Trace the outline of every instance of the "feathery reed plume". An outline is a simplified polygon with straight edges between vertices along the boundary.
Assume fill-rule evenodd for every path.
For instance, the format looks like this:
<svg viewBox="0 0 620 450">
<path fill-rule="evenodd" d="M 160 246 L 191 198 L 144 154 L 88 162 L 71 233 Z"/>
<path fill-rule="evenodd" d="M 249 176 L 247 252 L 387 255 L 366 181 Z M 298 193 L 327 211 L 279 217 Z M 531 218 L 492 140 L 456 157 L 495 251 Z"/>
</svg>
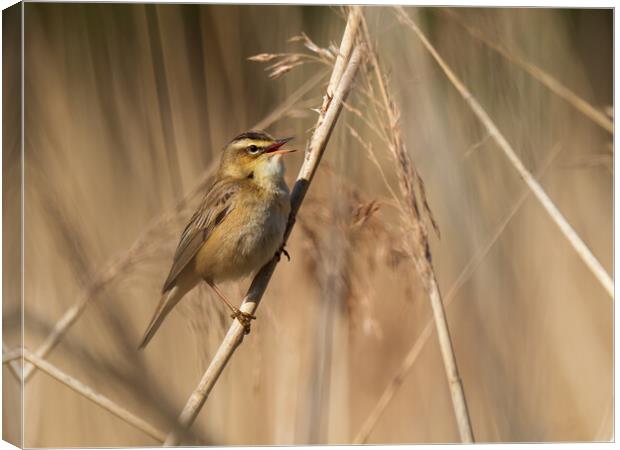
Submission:
<svg viewBox="0 0 620 450">
<path fill-rule="evenodd" d="M 396 7 L 396 15 L 400 22 L 412 30 L 440 67 L 444 73 L 507 157 L 509 161 L 532 192 L 540 204 L 568 241 L 591 272 L 596 278 L 613 301 L 614 295 L 614 289 L 612 279 L 595 256 L 568 222 L 541 186 L 523 164 L 513 149 L 493 121 L 473 95 L 457 77 L 417 25 L 406 13 L 402 7 Z"/>
<path fill-rule="evenodd" d="M 340 208 L 328 208 L 332 196 L 313 196 L 305 200 L 303 211 L 297 217 L 296 224 L 302 236 L 301 246 L 305 273 L 312 278 L 313 282 L 320 286 L 323 271 L 322 262 L 326 257 L 322 253 L 321 231 L 325 233 L 326 224 L 339 223 L 336 232 L 344 231 L 342 239 L 346 239 L 350 242 L 348 246 L 351 253 L 346 266 L 340 272 L 347 286 L 348 294 L 345 305 L 348 325 L 351 332 L 360 330 L 365 335 L 381 336 L 381 330 L 371 303 L 374 287 L 368 276 L 379 266 L 397 269 L 402 258 L 401 233 L 380 216 L 381 209 L 391 203 L 391 199 L 375 196 L 371 196 L 346 177 L 342 172 L 335 170 L 330 162 L 324 160 L 316 183 L 320 185 L 328 181 L 336 184 L 330 191 L 338 191 L 340 200 L 344 200 Z"/>
<path fill-rule="evenodd" d="M 302 42 L 306 48 L 315 54 L 299 53 L 279 53 L 275 54 L 267 53 L 262 53 L 249 57 L 248 60 L 256 62 L 273 62 L 264 69 L 268 72 L 269 78 L 278 79 L 293 69 L 306 63 L 319 63 L 331 66 L 335 58 L 335 54 L 329 49 L 322 48 L 315 44 L 303 31 L 301 35 L 290 38 L 288 42 Z"/>
<path fill-rule="evenodd" d="M 429 319 L 397 370 L 388 383 L 379 399 L 365 420 L 353 439 L 353 444 L 362 444 L 367 442 L 368 438 L 382 416 L 390 402 L 412 368 L 425 345 L 431 336 L 433 329 L 433 320 Z M 445 308 L 449 308 L 460 289 L 466 283 L 513 218 L 532 192 L 526 188 L 506 216 L 500 223 L 484 244 L 469 261 L 464 267 L 455 281 L 450 288 L 445 297 Z M 557 146 L 542 165 L 537 175 L 538 179 L 542 176 L 560 152 L 561 148 Z"/>
<path fill-rule="evenodd" d="M 362 18 L 361 26 L 364 40 L 369 50 L 369 56 L 375 80 L 379 89 L 379 95 L 384 107 L 381 111 L 376 109 L 377 114 L 385 124 L 385 143 L 395 165 L 399 183 L 400 195 L 398 201 L 404 233 L 407 238 L 407 249 L 430 300 L 446 375 L 450 390 L 454 412 L 460 436 L 462 442 L 473 442 L 474 438 L 465 397 L 455 357 L 444 309 L 431 258 L 427 227 L 422 217 L 421 208 L 438 235 L 438 229 L 427 202 L 423 182 L 410 157 L 403 141 L 400 123 L 400 114 L 395 103 L 391 100 L 387 86 L 387 79 L 379 64 L 377 55 L 371 41 L 366 21 Z M 372 78 L 369 73 L 366 78 L 369 91 L 373 91 Z"/>
<path fill-rule="evenodd" d="M 359 7 L 352 7 L 343 37 L 342 42 L 330 80 L 327 93 L 316 128 L 310 139 L 305 159 L 291 194 L 291 211 L 284 237 L 285 244 L 295 223 L 295 217 L 302 203 L 310 183 L 317 169 L 323 153 L 342 108 L 343 103 L 352 87 L 354 79 L 363 56 L 362 48 L 354 45 L 355 35 L 361 12 Z M 205 402 L 209 394 L 235 350 L 243 342 L 244 328 L 237 320 L 233 322 L 198 385 L 188 400 L 180 416 L 178 429 L 170 433 L 165 442 L 166 446 L 178 445 L 185 430 L 191 426 Z M 240 308 L 244 312 L 254 314 L 258 307 L 277 264 L 278 260 L 274 258 L 261 269 L 253 280 Z"/>
<path fill-rule="evenodd" d="M 613 123 L 608 116 L 594 107 L 589 103 L 580 97 L 548 73 L 536 65 L 528 61 L 514 52 L 507 49 L 496 42 L 492 42 L 484 33 L 468 24 L 464 21 L 460 15 L 451 9 L 444 8 L 440 8 L 439 11 L 454 19 L 457 23 L 465 29 L 470 35 L 514 64 L 520 67 L 558 96 L 563 99 L 578 111 L 602 128 L 613 135 Z"/>
</svg>

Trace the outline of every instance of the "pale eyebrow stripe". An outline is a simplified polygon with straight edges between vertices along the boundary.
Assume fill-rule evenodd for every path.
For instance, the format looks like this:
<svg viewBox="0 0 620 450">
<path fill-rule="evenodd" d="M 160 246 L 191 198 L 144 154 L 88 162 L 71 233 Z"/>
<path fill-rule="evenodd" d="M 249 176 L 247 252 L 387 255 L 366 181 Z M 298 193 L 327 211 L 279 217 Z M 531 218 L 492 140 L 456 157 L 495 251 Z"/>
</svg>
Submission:
<svg viewBox="0 0 620 450">
<path fill-rule="evenodd" d="M 241 148 L 244 147 L 251 145 L 255 145 L 262 148 L 269 146 L 271 143 L 270 141 L 262 140 L 254 140 L 245 138 L 241 140 L 236 142 L 235 145 Z"/>
</svg>

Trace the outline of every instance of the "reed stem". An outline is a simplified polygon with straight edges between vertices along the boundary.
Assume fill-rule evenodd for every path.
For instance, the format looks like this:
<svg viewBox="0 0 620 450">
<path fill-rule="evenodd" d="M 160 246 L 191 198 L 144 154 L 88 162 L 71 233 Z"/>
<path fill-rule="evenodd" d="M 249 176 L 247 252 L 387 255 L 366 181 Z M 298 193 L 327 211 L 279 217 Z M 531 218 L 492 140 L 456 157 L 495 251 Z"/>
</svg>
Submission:
<svg viewBox="0 0 620 450">
<path fill-rule="evenodd" d="M 344 59 L 344 68 L 340 76 L 332 74 L 329 85 L 333 90 L 328 89 L 317 125 L 310 140 L 305 159 L 300 171 L 291 195 L 291 211 L 284 239 L 285 244 L 294 226 L 296 216 L 315 173 L 342 108 L 343 103 L 351 89 L 363 55 L 362 47 L 353 45 L 357 29 L 356 20 L 359 24 L 360 7 L 352 7 L 349 13 L 347 24 L 340 49 L 339 57 Z M 178 427 L 167 436 L 164 446 L 178 445 L 185 431 L 192 425 L 229 360 L 244 338 L 244 330 L 239 321 L 234 320 L 198 385 L 192 393 L 178 419 Z M 277 264 L 278 260 L 274 258 L 259 271 L 253 280 L 240 308 L 245 313 L 255 314 Z M 334 72 L 342 65 L 336 62 Z"/>
</svg>

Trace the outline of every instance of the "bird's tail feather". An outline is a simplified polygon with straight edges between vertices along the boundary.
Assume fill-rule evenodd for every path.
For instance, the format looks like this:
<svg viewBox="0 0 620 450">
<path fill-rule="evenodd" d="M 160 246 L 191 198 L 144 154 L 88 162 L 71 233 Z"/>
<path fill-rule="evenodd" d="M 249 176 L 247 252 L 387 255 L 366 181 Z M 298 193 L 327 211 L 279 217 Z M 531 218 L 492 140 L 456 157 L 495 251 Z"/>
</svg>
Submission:
<svg viewBox="0 0 620 450">
<path fill-rule="evenodd" d="M 187 291 L 182 289 L 179 285 L 171 287 L 173 288 L 163 293 L 157 308 L 148 326 L 140 344 L 138 349 L 144 349 L 157 331 L 168 314 L 181 299 Z"/>
</svg>

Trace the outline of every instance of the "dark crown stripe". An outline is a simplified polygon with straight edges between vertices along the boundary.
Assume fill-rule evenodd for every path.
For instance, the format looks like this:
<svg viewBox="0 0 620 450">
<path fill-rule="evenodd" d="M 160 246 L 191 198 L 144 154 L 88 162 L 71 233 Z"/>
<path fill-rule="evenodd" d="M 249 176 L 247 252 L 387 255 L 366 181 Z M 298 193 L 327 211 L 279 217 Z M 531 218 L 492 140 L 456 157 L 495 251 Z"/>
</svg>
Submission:
<svg viewBox="0 0 620 450">
<path fill-rule="evenodd" d="M 244 139 L 261 140 L 273 140 L 273 138 L 268 134 L 264 132 L 260 131 L 249 131 L 241 134 L 235 137 L 231 142 L 234 142 L 239 141 Z"/>
</svg>

